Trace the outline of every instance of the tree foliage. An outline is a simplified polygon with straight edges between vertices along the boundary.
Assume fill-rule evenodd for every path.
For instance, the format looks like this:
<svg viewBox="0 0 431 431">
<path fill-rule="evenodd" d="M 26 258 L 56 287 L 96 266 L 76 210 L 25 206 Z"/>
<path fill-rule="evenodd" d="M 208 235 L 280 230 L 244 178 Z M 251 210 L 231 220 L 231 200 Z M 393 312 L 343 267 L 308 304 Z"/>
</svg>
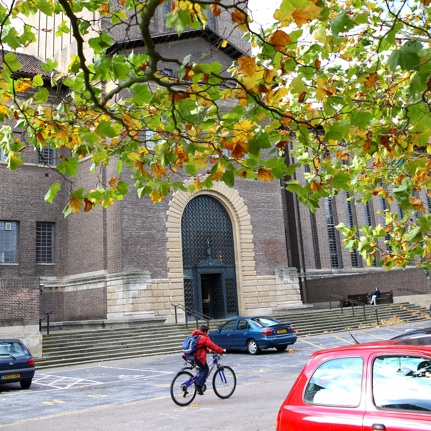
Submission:
<svg viewBox="0 0 431 431">
<path fill-rule="evenodd" d="M 27 79 L 15 77 L 21 66 L 13 52 L 4 54 L 1 77 L 0 114 L 3 120 L 15 120 L 15 127 L 26 131 L 26 142 L 14 140 L 9 127 L 2 127 L 0 146 L 12 171 L 21 165 L 21 150 L 27 145 L 70 149 L 70 155 L 56 168 L 69 178 L 77 175 L 79 159 L 91 157 L 93 171 L 115 161 L 118 174 L 92 190 L 72 189 L 65 213 L 87 211 L 98 205 L 108 206 L 128 193 L 128 183 L 122 176 L 124 167 L 130 168 L 139 197 L 149 196 L 155 203 L 176 189 L 200 190 L 220 180 L 231 186 L 237 178 L 267 181 L 287 177 L 286 188 L 297 194 L 300 201 L 314 212 L 322 199 L 346 190 L 359 204 L 378 196 L 403 211 L 383 211 L 384 225 L 360 228 L 339 225 L 349 249 L 358 249 L 370 264 L 379 248 L 386 267 L 418 264 L 431 267 L 431 217 L 429 213 L 431 154 L 431 110 L 430 1 L 422 0 L 373 2 L 369 0 L 282 0 L 274 13 L 274 25 L 269 29 L 250 30 L 253 17 L 245 0 L 173 0 L 171 10 L 166 16 L 166 25 L 176 29 L 179 35 L 187 29 L 206 27 L 210 13 L 215 20 L 227 17 L 254 47 L 253 55 L 244 54 L 227 71 L 218 63 L 164 57 L 151 38 L 150 23 L 165 2 L 161 0 L 33 0 L 16 2 L 0 7 L 0 43 L 16 50 L 37 42 L 34 29 L 30 25 L 16 26 L 16 20 L 36 13 L 66 18 L 56 30 L 56 37 L 70 32 L 76 44 L 77 54 L 71 59 L 67 73 L 52 76 L 53 81 L 69 88 L 70 92 L 53 111 L 43 106 L 48 96 L 40 78 Z M 115 26 L 125 27 L 137 22 L 146 54 L 121 51 L 110 53 Z M 284 150 L 292 140 L 295 164 L 285 165 Z M 51 202 L 61 186 L 55 183 L 45 198 Z M 55 59 L 47 59 L 44 69 L 53 73 L 57 64 Z M 295 172 L 307 166 L 304 183 L 295 179 Z M 174 78 L 163 76 L 161 64 L 175 70 Z M 34 90 L 33 100 L 23 100 L 22 94 L 30 88 Z"/>
</svg>

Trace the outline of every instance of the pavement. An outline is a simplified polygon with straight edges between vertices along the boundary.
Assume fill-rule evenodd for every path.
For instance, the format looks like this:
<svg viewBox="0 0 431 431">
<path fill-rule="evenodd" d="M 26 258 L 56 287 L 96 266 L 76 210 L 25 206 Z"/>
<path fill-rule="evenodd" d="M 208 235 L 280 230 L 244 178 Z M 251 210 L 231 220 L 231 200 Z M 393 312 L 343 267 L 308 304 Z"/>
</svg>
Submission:
<svg viewBox="0 0 431 431">
<path fill-rule="evenodd" d="M 300 337 L 291 350 L 280 353 L 273 349 L 254 356 L 241 352 L 224 354 L 223 362 L 235 369 L 238 384 L 235 393 L 227 400 L 219 400 L 210 387 L 203 397 L 198 396 L 189 407 L 177 407 L 170 398 L 169 389 L 173 376 L 184 364 L 179 354 L 145 357 L 50 369 L 37 371 L 30 390 L 21 390 L 18 385 L 0 385 L 0 430 L 17 431 L 29 431 L 41 429 L 45 431 L 124 431 L 145 430 L 186 431 L 190 430 L 209 431 L 269 431 L 275 429 L 275 421 L 278 409 L 300 371 L 314 351 L 359 342 L 388 339 L 407 330 L 431 326 L 430 320 L 400 325 L 369 328 L 347 332 L 328 333 L 316 336 Z"/>
</svg>

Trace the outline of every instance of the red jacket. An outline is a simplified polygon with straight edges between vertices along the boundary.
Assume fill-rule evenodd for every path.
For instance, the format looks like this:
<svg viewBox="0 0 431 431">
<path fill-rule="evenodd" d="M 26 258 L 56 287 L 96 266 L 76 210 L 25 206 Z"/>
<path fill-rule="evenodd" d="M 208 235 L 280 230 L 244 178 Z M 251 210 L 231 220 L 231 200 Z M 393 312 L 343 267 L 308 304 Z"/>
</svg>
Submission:
<svg viewBox="0 0 431 431">
<path fill-rule="evenodd" d="M 212 342 L 209 336 L 201 331 L 197 329 L 192 332 L 192 335 L 200 335 L 197 341 L 197 349 L 194 354 L 195 358 L 203 364 L 207 363 L 206 362 L 206 356 L 209 351 L 214 351 L 217 353 L 223 353 L 223 349 Z"/>
</svg>

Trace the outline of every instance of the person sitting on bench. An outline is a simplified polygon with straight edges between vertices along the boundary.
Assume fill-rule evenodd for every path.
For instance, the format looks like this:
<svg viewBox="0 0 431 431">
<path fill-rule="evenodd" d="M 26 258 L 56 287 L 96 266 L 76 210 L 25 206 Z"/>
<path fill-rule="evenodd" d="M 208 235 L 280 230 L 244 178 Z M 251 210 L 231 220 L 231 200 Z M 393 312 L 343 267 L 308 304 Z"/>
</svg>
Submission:
<svg viewBox="0 0 431 431">
<path fill-rule="evenodd" d="M 376 301 L 379 296 L 380 298 L 380 291 L 377 286 L 375 289 L 375 292 L 372 294 L 370 302 L 371 305 L 376 305 Z"/>
</svg>

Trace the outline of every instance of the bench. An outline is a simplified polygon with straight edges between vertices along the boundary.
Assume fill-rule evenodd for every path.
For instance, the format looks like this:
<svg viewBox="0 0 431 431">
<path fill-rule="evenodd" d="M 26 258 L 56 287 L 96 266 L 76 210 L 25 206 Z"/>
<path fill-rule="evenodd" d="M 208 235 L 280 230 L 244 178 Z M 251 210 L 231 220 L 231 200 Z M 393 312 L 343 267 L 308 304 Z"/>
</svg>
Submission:
<svg viewBox="0 0 431 431">
<path fill-rule="evenodd" d="M 365 305 L 369 304 L 371 299 L 371 295 L 367 293 L 362 293 L 360 294 L 350 294 L 347 296 L 348 300 L 344 299 L 340 299 L 340 305 L 343 307 L 354 305 L 364 304 Z M 393 303 L 393 291 L 389 291 L 385 292 L 381 292 L 380 297 L 376 301 L 377 304 L 388 303 Z M 347 300 L 355 301 L 356 302 L 351 302 Z"/>
<path fill-rule="evenodd" d="M 377 304 L 382 303 L 393 303 L 393 291 L 390 291 L 386 292 L 382 292 L 380 293 L 380 297 L 377 298 L 376 301 Z"/>
</svg>

